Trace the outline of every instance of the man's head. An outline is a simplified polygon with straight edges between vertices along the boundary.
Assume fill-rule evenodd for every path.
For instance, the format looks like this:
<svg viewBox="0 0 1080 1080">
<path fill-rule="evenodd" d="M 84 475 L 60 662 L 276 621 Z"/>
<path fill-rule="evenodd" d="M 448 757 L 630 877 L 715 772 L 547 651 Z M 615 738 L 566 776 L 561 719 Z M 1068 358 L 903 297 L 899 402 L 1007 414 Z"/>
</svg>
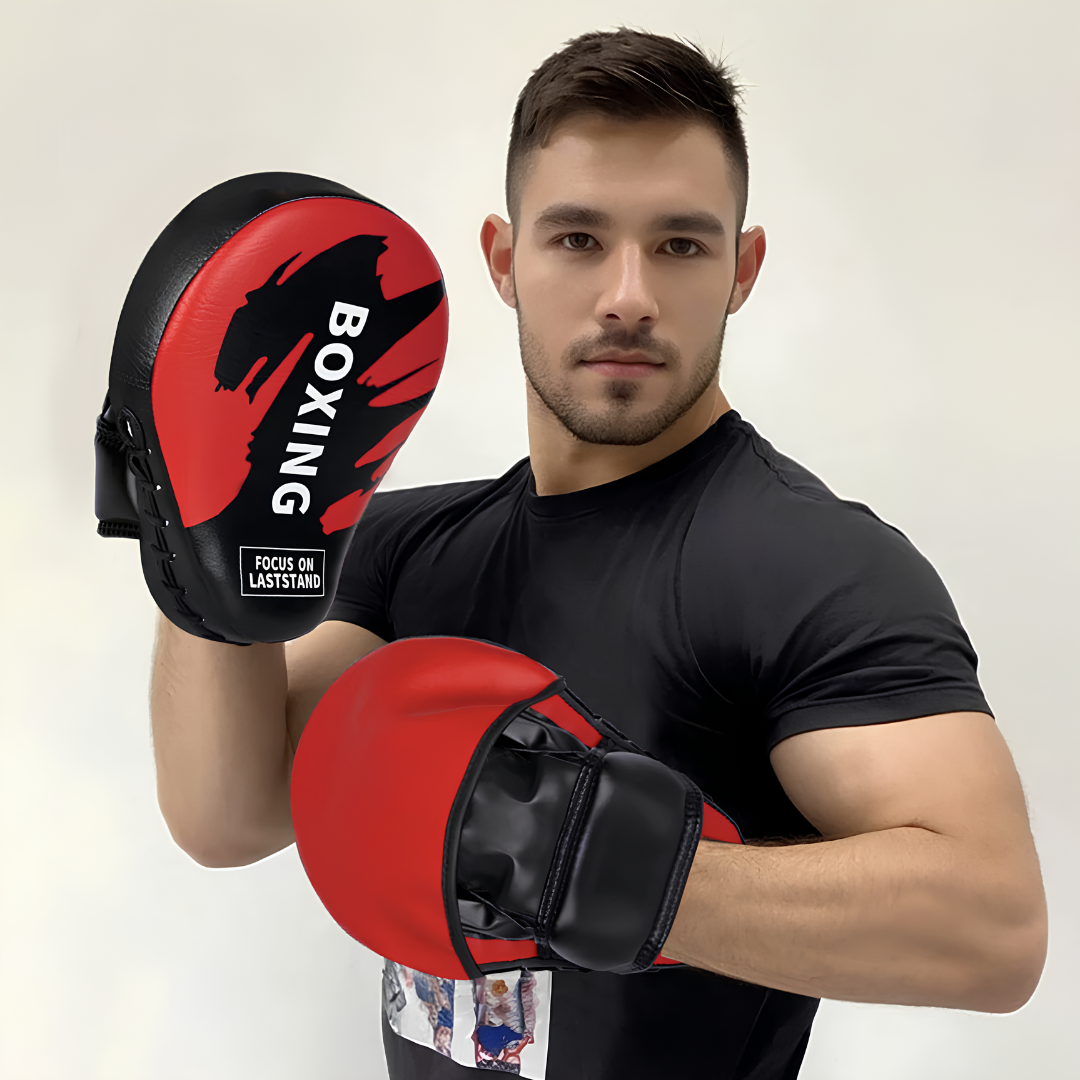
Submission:
<svg viewBox="0 0 1080 1080">
<path fill-rule="evenodd" d="M 649 443 L 693 411 L 712 408 L 706 393 L 715 386 L 726 314 L 740 306 L 752 285 L 765 246 L 761 230 L 751 230 L 739 244 L 746 199 L 746 149 L 737 107 L 737 89 L 726 70 L 692 47 L 671 39 L 622 30 L 580 37 L 542 64 L 523 90 L 515 114 L 507 167 L 507 195 L 512 224 L 492 215 L 485 223 L 482 241 L 492 275 L 503 299 L 517 309 L 523 362 L 532 392 L 531 405 L 546 410 L 583 443 L 636 446 Z"/>
<path fill-rule="evenodd" d="M 518 223 L 522 187 L 536 155 L 563 122 L 587 112 L 629 123 L 647 120 L 700 123 L 714 131 L 726 150 L 731 184 L 738 202 L 736 229 L 741 229 L 746 209 L 748 185 L 748 155 L 739 107 L 741 90 L 728 69 L 693 46 L 672 38 L 624 29 L 612 32 L 592 32 L 578 37 L 544 61 L 521 90 L 514 113 L 507 157 L 505 198 L 512 223 Z"/>
</svg>

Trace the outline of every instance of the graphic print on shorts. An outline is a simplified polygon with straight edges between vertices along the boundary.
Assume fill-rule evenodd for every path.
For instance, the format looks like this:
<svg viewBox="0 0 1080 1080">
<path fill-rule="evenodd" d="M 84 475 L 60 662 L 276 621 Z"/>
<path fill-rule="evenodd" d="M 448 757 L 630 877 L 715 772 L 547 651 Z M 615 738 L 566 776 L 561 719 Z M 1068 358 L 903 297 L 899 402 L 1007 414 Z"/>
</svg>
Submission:
<svg viewBox="0 0 1080 1080">
<path fill-rule="evenodd" d="M 483 1071 L 508 1073 L 534 1080 L 545 1080 L 548 1045 L 551 986 L 551 972 L 512 971 L 493 974 L 474 980 L 438 979 L 385 959 L 383 974 L 383 1009 L 390 1026 L 400 1036 L 452 1059 L 456 1063 Z"/>
</svg>

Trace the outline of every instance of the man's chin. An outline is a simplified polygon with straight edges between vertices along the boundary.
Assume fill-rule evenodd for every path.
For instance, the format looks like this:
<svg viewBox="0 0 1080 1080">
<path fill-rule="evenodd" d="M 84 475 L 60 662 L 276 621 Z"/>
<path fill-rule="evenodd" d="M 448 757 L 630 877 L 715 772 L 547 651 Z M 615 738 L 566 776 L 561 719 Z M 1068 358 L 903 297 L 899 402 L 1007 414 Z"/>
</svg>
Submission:
<svg viewBox="0 0 1080 1080">
<path fill-rule="evenodd" d="M 585 383 L 572 379 L 561 382 L 549 382 L 542 377 L 543 369 L 533 365 L 531 356 L 524 347 L 522 356 L 528 381 L 536 395 L 551 414 L 577 439 L 586 444 L 618 446 L 642 446 L 653 441 L 680 420 L 702 396 L 715 379 L 716 363 L 701 366 L 697 379 L 678 393 L 675 387 L 662 385 L 667 379 L 627 380 L 606 380 L 599 389 L 591 379 Z"/>
<path fill-rule="evenodd" d="M 663 408 L 647 412 L 641 411 L 614 410 L 610 408 L 602 410 L 590 411 L 583 408 L 564 409 L 556 412 L 556 416 L 572 435 L 580 441 L 595 445 L 640 446 L 652 441 L 669 428 L 679 418 L 670 416 L 670 411 Z"/>
</svg>

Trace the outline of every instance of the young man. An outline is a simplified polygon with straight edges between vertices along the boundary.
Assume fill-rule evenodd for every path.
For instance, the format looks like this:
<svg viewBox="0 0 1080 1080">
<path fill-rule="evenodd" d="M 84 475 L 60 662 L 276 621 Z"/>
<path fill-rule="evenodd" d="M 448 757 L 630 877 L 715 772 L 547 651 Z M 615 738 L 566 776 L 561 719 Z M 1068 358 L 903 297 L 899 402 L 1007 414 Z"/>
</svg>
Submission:
<svg viewBox="0 0 1080 1080">
<path fill-rule="evenodd" d="M 163 621 L 154 677 L 153 712 L 161 807 L 177 841 L 204 865 L 251 863 L 292 842 L 287 780 L 294 746 L 320 694 L 354 660 L 394 638 L 440 633 L 481 638 L 509 646 L 558 671 L 588 704 L 665 762 L 689 775 L 740 824 L 746 847 L 702 842 L 664 955 L 686 964 L 634 976 L 565 971 L 530 979 L 530 1009 L 546 1018 L 546 1058 L 525 1071 L 557 1080 L 682 1076 L 783 1078 L 797 1075 L 819 996 L 994 1011 L 1017 1009 L 1033 992 L 1044 958 L 1046 912 L 1019 780 L 976 681 L 974 654 L 939 578 L 904 537 L 857 504 L 840 501 L 806 470 L 780 455 L 730 408 L 716 380 L 725 324 L 751 293 L 766 247 L 761 227 L 742 230 L 748 170 L 731 77 L 692 48 L 672 40 L 624 30 L 581 37 L 544 63 L 525 86 L 515 115 L 507 170 L 508 222 L 492 214 L 482 226 L 482 245 L 498 294 L 517 312 L 528 402 L 530 457 L 499 479 L 376 495 L 358 529 L 329 621 L 294 644 L 237 648 L 192 637 Z M 400 1036 L 387 1022 L 386 1045 L 392 1078 L 467 1076 L 464 1065 Z M 479 1067 L 524 1071 L 525 1034 L 500 1042 L 488 1032 Z"/>
</svg>

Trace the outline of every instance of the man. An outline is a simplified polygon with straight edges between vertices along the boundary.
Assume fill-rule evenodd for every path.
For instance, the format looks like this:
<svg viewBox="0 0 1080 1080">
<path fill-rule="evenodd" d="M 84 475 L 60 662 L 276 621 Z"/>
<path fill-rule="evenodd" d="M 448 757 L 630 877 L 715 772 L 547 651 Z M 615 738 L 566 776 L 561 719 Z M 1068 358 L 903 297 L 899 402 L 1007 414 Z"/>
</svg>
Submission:
<svg viewBox="0 0 1080 1080">
<path fill-rule="evenodd" d="M 199 862 L 215 866 L 251 863 L 292 842 L 288 790 L 291 757 L 308 715 L 328 685 L 356 659 L 394 638 L 441 633 L 482 638 L 517 649 L 560 673 L 587 703 L 668 764 L 688 774 L 740 824 L 746 846 L 701 843 L 664 955 L 686 964 L 632 976 L 579 972 L 538 973 L 532 1000 L 547 1047 L 525 1045 L 516 1071 L 555 1078 L 698 1076 L 783 1078 L 797 1075 L 819 996 L 1009 1012 L 1027 1001 L 1041 973 L 1046 937 L 1042 889 L 1019 781 L 975 678 L 975 656 L 940 580 L 904 537 L 776 452 L 730 408 L 716 380 L 725 323 L 751 293 L 766 249 L 762 228 L 743 229 L 748 165 L 734 86 L 727 72 L 679 41 L 624 30 L 581 37 L 544 63 L 525 86 L 515 115 L 507 167 L 508 222 L 492 214 L 480 241 L 498 294 L 517 312 L 528 402 L 530 457 L 499 479 L 377 495 L 359 527 L 329 620 L 293 644 L 239 648 L 195 638 L 162 622 L 152 697 L 161 807 L 176 839 Z M 467 1076 L 465 1065 L 398 1035 L 389 1009 L 385 1041 L 392 1078 Z"/>
</svg>

